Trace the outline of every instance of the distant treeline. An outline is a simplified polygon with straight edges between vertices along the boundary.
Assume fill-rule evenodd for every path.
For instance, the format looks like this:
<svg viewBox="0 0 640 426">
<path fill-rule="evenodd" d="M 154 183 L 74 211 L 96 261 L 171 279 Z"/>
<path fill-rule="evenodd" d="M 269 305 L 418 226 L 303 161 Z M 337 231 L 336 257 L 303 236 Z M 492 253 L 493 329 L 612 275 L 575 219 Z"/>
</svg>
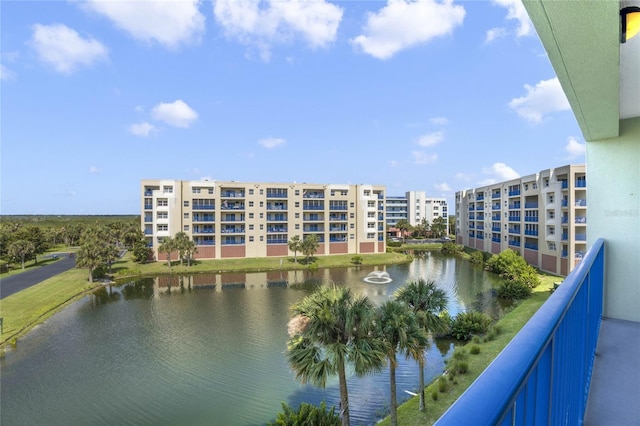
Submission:
<svg viewBox="0 0 640 426">
<path fill-rule="evenodd" d="M 132 222 L 138 224 L 140 223 L 140 215 L 0 215 L 0 222 L 5 223 L 18 223 L 26 226 L 33 225 L 45 227 L 54 227 L 74 224 L 83 225 L 100 223 L 103 224 L 121 222 Z"/>
</svg>

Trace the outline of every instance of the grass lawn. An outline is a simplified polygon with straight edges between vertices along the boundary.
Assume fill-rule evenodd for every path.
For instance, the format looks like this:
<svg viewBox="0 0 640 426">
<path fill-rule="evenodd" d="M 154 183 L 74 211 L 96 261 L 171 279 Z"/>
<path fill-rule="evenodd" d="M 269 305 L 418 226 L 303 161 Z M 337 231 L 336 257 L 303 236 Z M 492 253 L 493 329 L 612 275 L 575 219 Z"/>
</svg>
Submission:
<svg viewBox="0 0 640 426">
<path fill-rule="evenodd" d="M 72 269 L 12 295 L 0 301 L 0 315 L 3 319 L 2 333 L 0 337 L 0 345 L 14 342 L 14 340 L 23 335 L 34 326 L 42 322 L 60 309 L 84 295 L 88 291 L 98 286 L 98 282 L 92 285 L 87 282 L 87 269 Z"/>
</svg>

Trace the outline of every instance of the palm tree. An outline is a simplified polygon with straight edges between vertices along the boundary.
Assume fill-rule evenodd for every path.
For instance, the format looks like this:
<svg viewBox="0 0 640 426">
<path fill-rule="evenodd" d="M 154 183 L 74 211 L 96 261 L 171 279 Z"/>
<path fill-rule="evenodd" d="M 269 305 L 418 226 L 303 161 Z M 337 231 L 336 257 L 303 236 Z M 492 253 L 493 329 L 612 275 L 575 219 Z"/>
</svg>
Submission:
<svg viewBox="0 0 640 426">
<path fill-rule="evenodd" d="M 301 246 L 301 250 L 305 256 L 305 263 L 309 265 L 309 258 L 315 254 L 319 245 L 318 237 L 314 234 L 308 236 L 302 241 Z"/>
<path fill-rule="evenodd" d="M 175 249 L 175 241 L 172 237 L 167 237 L 163 239 L 158 248 L 159 253 L 166 253 L 167 261 L 168 266 L 171 267 L 171 254 Z"/>
<path fill-rule="evenodd" d="M 396 381 L 397 353 L 404 354 L 417 360 L 424 359 L 424 351 L 428 344 L 428 334 L 420 325 L 416 316 L 406 304 L 396 300 L 389 300 L 380 306 L 378 313 L 379 335 L 384 342 L 387 356 L 389 361 L 391 424 L 397 426 L 397 402 Z"/>
<path fill-rule="evenodd" d="M 20 259 L 23 271 L 25 268 L 25 260 L 32 256 L 35 251 L 35 247 L 31 241 L 25 240 L 18 240 L 9 244 L 8 249 L 8 255 L 13 258 Z"/>
<path fill-rule="evenodd" d="M 395 294 L 396 300 L 406 303 L 412 310 L 416 316 L 419 324 L 427 333 L 437 333 L 446 331 L 447 324 L 438 314 L 446 310 L 448 299 L 444 290 L 437 288 L 433 281 L 426 282 L 424 279 L 419 279 L 418 282 L 410 282 L 405 286 L 399 289 Z M 425 359 L 423 354 L 418 358 L 419 370 L 419 379 L 420 399 L 419 410 L 423 412 L 425 408 L 424 387 L 424 367 Z"/>
<path fill-rule="evenodd" d="M 294 252 L 294 263 L 297 263 L 297 252 L 301 250 L 302 241 L 301 240 L 299 235 L 295 235 L 289 240 L 288 245 L 289 250 Z"/>
<path fill-rule="evenodd" d="M 290 338 L 287 344 L 287 358 L 298 379 L 303 383 L 310 382 L 314 385 L 325 388 L 328 376 L 338 375 L 340 394 L 340 414 L 343 426 L 349 426 L 349 409 L 346 368 L 349 363 L 358 376 L 381 370 L 385 363 L 384 343 L 376 337 L 374 319 L 374 305 L 366 296 L 354 297 L 349 289 L 333 285 L 321 286 L 318 290 L 292 306 L 292 317 L 289 323 L 289 332 Z"/>
</svg>

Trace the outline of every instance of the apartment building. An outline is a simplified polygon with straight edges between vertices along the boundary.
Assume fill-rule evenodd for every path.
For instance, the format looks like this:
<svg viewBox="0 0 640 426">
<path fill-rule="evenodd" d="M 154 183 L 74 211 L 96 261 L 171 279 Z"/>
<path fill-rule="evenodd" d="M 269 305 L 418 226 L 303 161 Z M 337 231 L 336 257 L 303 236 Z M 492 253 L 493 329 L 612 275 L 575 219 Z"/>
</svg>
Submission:
<svg viewBox="0 0 640 426">
<path fill-rule="evenodd" d="M 456 192 L 456 243 L 492 254 L 497 254 L 508 248 L 517 251 L 531 265 L 548 272 L 565 276 L 579 263 L 587 249 L 587 190 L 585 165 L 569 165 L 545 170 L 535 174 L 504 182 Z"/>
<path fill-rule="evenodd" d="M 430 224 L 432 224 L 434 219 L 441 217 L 448 221 L 448 205 L 445 198 L 439 198 L 427 197 L 424 191 L 409 191 L 403 196 L 388 196 L 386 199 L 386 222 L 389 227 L 394 227 L 399 220 L 406 220 L 411 226 L 415 226 L 421 223 L 424 218 Z"/>
<path fill-rule="evenodd" d="M 297 234 L 301 239 L 315 234 L 320 244 L 315 255 L 385 253 L 385 186 L 367 185 L 287 183 L 245 183 L 229 181 L 142 180 L 141 185 L 141 226 L 149 245 L 158 259 L 157 248 L 164 238 L 183 232 L 192 238 L 197 247 L 196 258 L 202 259 L 260 257 L 293 255 L 288 248 L 288 241 Z"/>
</svg>

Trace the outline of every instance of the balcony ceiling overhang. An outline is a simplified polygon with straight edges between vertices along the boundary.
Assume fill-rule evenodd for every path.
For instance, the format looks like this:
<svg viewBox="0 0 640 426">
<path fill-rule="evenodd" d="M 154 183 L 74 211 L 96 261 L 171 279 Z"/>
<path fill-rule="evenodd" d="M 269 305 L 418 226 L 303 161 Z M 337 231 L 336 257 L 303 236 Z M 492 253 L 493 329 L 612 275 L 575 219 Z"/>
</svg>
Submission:
<svg viewBox="0 0 640 426">
<path fill-rule="evenodd" d="M 522 0 L 546 50 L 586 141 L 617 137 L 619 133 L 619 119 L 640 117 L 640 35 L 620 45 L 620 22 L 619 11 L 621 7 L 632 5 L 640 6 L 640 0 L 619 2 L 606 0 L 598 1 L 579 0 L 573 1 L 543 0 Z"/>
</svg>

